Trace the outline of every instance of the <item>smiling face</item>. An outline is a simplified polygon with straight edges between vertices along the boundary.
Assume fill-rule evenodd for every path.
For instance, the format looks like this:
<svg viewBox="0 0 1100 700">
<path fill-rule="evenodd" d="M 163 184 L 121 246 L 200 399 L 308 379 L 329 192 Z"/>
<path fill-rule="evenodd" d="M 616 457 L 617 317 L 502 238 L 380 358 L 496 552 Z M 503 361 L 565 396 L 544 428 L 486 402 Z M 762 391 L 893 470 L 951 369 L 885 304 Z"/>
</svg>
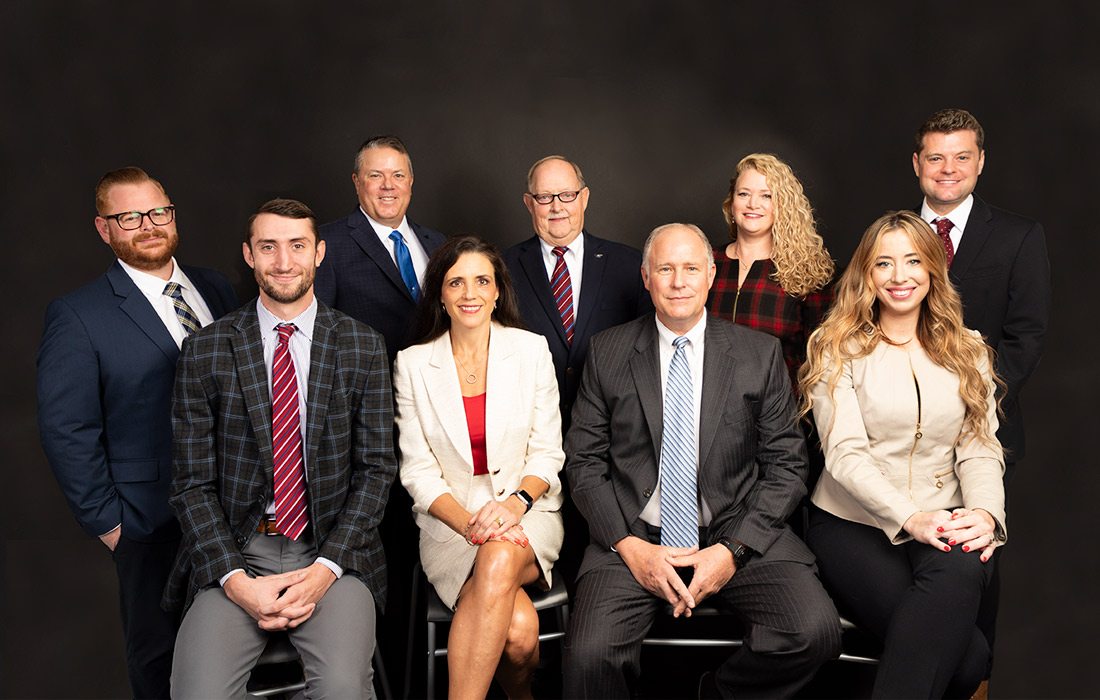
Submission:
<svg viewBox="0 0 1100 700">
<path fill-rule="evenodd" d="M 930 276 L 922 258 L 907 232 L 897 229 L 882 233 L 871 268 L 870 276 L 879 304 L 879 320 L 898 320 L 919 317 L 922 302 L 928 294 L 930 286 Z"/>
<path fill-rule="evenodd" d="M 457 326 L 472 329 L 488 325 L 491 321 L 494 307 L 499 295 L 492 262 L 488 257 L 480 253 L 465 253 L 460 255 L 454 264 L 444 275 L 441 296 L 442 304 L 452 323 L 452 328 Z"/>
<path fill-rule="evenodd" d="M 531 216 L 534 229 L 539 238 L 552 246 L 567 246 L 575 240 L 584 227 L 584 217 L 590 191 L 580 184 L 576 172 L 568 162 L 552 158 L 541 164 L 532 174 L 529 194 L 523 195 L 524 202 Z M 563 192 L 580 192 L 573 202 L 563 203 L 556 196 L 549 204 L 540 204 L 533 199 L 530 194 L 557 194 Z"/>
<path fill-rule="evenodd" d="M 377 147 L 363 150 L 358 158 L 359 170 L 352 177 L 360 204 L 368 216 L 391 229 L 399 226 L 411 201 L 413 178 L 410 161 L 406 155 L 390 147 Z"/>
<path fill-rule="evenodd" d="M 699 321 L 705 311 L 707 296 L 715 275 L 715 267 L 708 257 L 709 246 L 695 232 L 683 225 L 671 225 L 660 230 L 652 241 L 647 258 L 643 263 L 642 271 L 643 281 L 650 294 L 655 307 L 658 320 L 669 329 L 678 334 L 686 333 Z"/>
<path fill-rule="evenodd" d="M 941 132 L 929 132 L 922 137 L 922 149 L 913 155 L 913 166 L 921 188 L 931 209 L 941 216 L 949 213 L 970 195 L 976 187 L 976 182 L 984 167 L 984 150 L 979 148 L 975 131 L 966 129 L 947 133 Z"/>
<path fill-rule="evenodd" d="M 294 318 L 307 308 L 312 301 L 312 290 L 316 268 L 324 258 L 325 246 L 324 241 L 317 242 L 316 234 L 309 219 L 296 219 L 263 212 L 257 216 L 252 224 L 250 240 L 243 244 L 243 255 L 246 262 L 254 271 L 262 302 L 275 315 L 285 320 Z"/>
<path fill-rule="evenodd" d="M 129 184 L 117 184 L 110 188 L 105 198 L 105 208 L 94 221 L 102 240 L 110 246 L 119 259 L 137 269 L 152 273 L 167 270 L 166 279 L 172 272 L 169 264 L 178 244 L 178 238 L 175 219 L 164 226 L 155 226 L 148 216 L 143 217 L 139 228 L 132 230 L 122 230 L 115 219 L 106 219 L 101 215 L 111 215 L 127 212 L 146 212 L 156 208 L 169 206 L 171 202 L 163 190 L 153 180 Z"/>
<path fill-rule="evenodd" d="M 737 178 L 730 203 L 730 212 L 737 229 L 737 236 L 753 237 L 770 235 L 774 221 L 774 205 L 772 192 L 763 174 L 753 169 L 747 169 Z"/>
</svg>

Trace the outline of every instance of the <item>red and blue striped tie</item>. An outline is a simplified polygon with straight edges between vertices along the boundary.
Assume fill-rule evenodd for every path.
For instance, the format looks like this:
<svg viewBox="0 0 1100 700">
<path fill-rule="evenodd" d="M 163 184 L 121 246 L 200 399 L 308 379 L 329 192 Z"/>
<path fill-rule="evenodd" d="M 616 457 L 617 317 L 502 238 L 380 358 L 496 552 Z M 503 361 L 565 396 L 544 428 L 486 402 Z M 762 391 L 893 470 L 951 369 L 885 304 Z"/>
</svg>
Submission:
<svg viewBox="0 0 1100 700">
<path fill-rule="evenodd" d="M 308 523 L 301 434 L 297 383 L 294 364 L 289 349 L 289 338 L 297 330 L 294 324 L 279 324 L 276 328 L 279 336 L 274 355 L 272 378 L 272 430 L 274 473 L 274 494 L 277 531 L 296 541 Z"/>
<path fill-rule="evenodd" d="M 552 249 L 553 254 L 557 257 L 551 280 L 551 286 L 557 308 L 561 318 L 567 341 L 570 345 L 573 341 L 575 320 L 571 278 L 564 260 L 564 254 L 569 249 L 560 245 Z"/>
</svg>

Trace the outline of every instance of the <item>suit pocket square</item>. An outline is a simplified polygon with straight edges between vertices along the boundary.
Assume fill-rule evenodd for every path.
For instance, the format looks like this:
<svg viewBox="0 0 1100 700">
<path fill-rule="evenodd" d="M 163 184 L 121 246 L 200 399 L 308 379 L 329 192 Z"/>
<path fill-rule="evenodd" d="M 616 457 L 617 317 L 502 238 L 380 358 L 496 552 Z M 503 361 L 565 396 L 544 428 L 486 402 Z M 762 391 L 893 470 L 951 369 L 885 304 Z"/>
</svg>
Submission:
<svg viewBox="0 0 1100 700">
<path fill-rule="evenodd" d="M 110 462 L 110 470 L 113 481 L 117 483 L 131 483 L 156 481 L 159 477 L 158 460 L 152 459 L 148 460 L 119 460 Z"/>
</svg>

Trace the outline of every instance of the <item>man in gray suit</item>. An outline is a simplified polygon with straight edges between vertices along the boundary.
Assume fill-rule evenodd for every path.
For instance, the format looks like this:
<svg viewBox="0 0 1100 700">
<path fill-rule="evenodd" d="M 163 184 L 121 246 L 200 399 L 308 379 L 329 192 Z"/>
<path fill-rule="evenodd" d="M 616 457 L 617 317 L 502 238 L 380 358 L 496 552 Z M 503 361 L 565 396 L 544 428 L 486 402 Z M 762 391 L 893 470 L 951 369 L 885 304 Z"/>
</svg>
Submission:
<svg viewBox="0 0 1100 700">
<path fill-rule="evenodd" d="M 250 222 L 243 253 L 260 286 L 259 298 L 190 337 L 182 348 L 173 400 L 175 459 L 170 502 L 180 521 L 184 539 L 166 594 L 168 604 L 188 603 L 175 648 L 171 689 L 173 698 L 243 697 L 249 671 L 265 647 L 269 632 L 286 630 L 302 658 L 310 697 L 370 697 L 376 606 L 383 606 L 386 586 L 385 562 L 377 529 L 396 468 L 392 444 L 392 403 L 388 365 L 381 334 L 315 300 L 313 293 L 314 271 L 325 255 L 324 241 L 318 241 L 313 213 L 299 201 L 280 199 L 264 204 Z"/>
<path fill-rule="evenodd" d="M 745 622 L 745 643 L 713 674 L 705 674 L 699 687 L 704 696 L 789 697 L 810 680 L 820 664 L 840 653 L 839 616 L 816 576 L 813 555 L 784 523 L 805 494 L 806 451 L 796 422 L 788 376 L 777 339 L 706 315 L 705 304 L 715 270 L 710 243 L 696 226 L 669 223 L 652 231 L 643 250 L 642 276 L 656 309 L 656 317 L 648 316 L 600 333 L 590 347 L 566 445 L 568 474 L 575 502 L 589 524 L 592 539 L 580 568 L 576 604 L 566 644 L 565 697 L 629 697 L 629 683 L 638 678 L 641 643 L 657 615 L 667 604 L 675 616 L 688 615 L 711 595 Z"/>
</svg>

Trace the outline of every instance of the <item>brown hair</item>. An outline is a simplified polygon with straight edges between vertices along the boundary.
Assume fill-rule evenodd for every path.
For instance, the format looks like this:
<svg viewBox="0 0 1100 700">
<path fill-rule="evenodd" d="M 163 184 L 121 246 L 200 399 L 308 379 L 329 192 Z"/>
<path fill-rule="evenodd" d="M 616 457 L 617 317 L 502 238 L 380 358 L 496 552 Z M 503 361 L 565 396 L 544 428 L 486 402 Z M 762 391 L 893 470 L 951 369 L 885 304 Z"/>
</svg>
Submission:
<svg viewBox="0 0 1100 700">
<path fill-rule="evenodd" d="M 97 183 L 95 190 L 95 201 L 97 212 L 101 216 L 110 213 L 106 211 L 107 204 L 106 200 L 109 194 L 110 189 L 117 185 L 130 184 L 139 184 L 151 181 L 167 198 L 167 193 L 161 183 L 147 174 L 143 169 L 135 166 L 128 166 L 110 171 L 104 174 Z"/>
<path fill-rule="evenodd" d="M 251 246 L 254 221 L 262 214 L 271 214 L 292 219 L 308 219 L 316 243 L 319 239 L 315 214 L 308 206 L 297 200 L 285 198 L 276 198 L 264 203 L 258 210 L 249 217 L 244 236 L 244 243 Z"/>
<path fill-rule="evenodd" d="M 361 168 L 363 152 L 369 149 L 380 148 L 390 148 L 404 155 L 408 163 L 409 170 L 409 174 L 412 175 L 412 168 L 411 157 L 405 145 L 400 138 L 394 135 L 380 135 L 369 138 L 360 145 L 356 152 L 353 164 L 353 174 L 358 174 Z"/>
<path fill-rule="evenodd" d="M 984 130 L 976 118 L 968 111 L 956 108 L 950 108 L 938 111 L 926 119 L 915 134 L 915 152 L 919 154 L 923 148 L 923 137 L 929 133 L 950 133 L 963 130 L 971 130 L 975 132 L 977 144 L 979 151 L 984 150 Z"/>
</svg>

